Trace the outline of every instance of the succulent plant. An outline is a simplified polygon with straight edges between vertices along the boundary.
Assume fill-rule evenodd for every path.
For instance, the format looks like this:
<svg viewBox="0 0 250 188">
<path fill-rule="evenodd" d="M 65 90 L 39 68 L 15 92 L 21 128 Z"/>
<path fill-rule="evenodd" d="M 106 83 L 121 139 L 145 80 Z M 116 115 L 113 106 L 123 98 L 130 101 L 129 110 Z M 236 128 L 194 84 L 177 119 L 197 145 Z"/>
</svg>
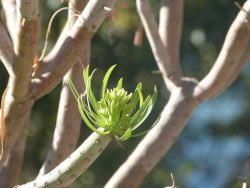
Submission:
<svg viewBox="0 0 250 188">
<path fill-rule="evenodd" d="M 128 139 L 132 136 L 137 136 L 145 133 L 146 131 L 136 134 L 134 132 L 142 123 L 151 112 L 156 100 L 157 96 L 157 90 L 155 85 L 152 96 L 148 95 L 144 101 L 142 93 L 142 83 L 139 83 L 133 93 L 128 93 L 122 86 L 123 82 L 123 78 L 120 78 L 118 82 L 116 87 L 112 89 L 107 89 L 107 84 L 110 76 L 112 72 L 116 65 L 112 65 L 109 69 L 105 75 L 102 84 L 100 95 L 100 100 L 97 100 L 92 90 L 91 85 L 91 81 L 95 70 L 89 75 L 89 65 L 83 72 L 83 77 L 86 88 L 85 95 L 86 93 L 86 98 L 84 94 L 79 94 L 77 90 L 71 80 L 69 80 L 69 85 L 77 101 L 78 107 L 82 118 L 88 127 L 93 131 L 99 134 L 104 135 L 113 135 L 116 139 L 124 141 Z"/>
</svg>

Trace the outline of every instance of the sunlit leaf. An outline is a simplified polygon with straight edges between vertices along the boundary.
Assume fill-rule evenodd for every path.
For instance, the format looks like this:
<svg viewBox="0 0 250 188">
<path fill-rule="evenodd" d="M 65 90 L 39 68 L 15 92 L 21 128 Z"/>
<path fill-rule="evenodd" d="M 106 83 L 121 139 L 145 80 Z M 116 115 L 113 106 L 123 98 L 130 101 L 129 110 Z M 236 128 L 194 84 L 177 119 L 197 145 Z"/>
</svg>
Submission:
<svg viewBox="0 0 250 188">
<path fill-rule="evenodd" d="M 111 66 L 105 75 L 103 80 L 101 90 L 100 97 L 103 98 L 104 96 L 105 90 L 106 92 L 107 83 L 112 72 L 116 65 L 112 65 L 114 66 Z"/>
<path fill-rule="evenodd" d="M 91 83 L 95 70 L 89 75 L 89 66 L 83 71 L 83 75 L 86 88 L 86 102 L 78 92 L 70 79 L 69 86 L 71 89 L 74 96 L 77 100 L 78 107 L 82 118 L 88 127 L 93 131 L 99 134 L 106 135 L 111 134 L 116 138 L 122 141 L 128 140 L 132 136 L 136 136 L 144 134 L 150 130 L 144 131 L 140 133 L 134 134 L 133 131 L 138 128 L 151 112 L 155 103 L 157 96 L 157 90 L 155 86 L 154 91 L 152 97 L 150 95 L 146 97 L 145 102 L 142 93 L 142 83 L 139 83 L 133 93 L 129 93 L 122 87 L 123 83 L 123 78 L 120 78 L 118 82 L 116 87 L 112 89 L 107 89 L 108 81 L 112 72 L 116 65 L 112 65 L 108 70 L 104 77 L 102 84 L 100 95 L 100 99 L 98 102 L 93 92 Z M 103 128 L 102 132 L 99 128 Z"/>
</svg>

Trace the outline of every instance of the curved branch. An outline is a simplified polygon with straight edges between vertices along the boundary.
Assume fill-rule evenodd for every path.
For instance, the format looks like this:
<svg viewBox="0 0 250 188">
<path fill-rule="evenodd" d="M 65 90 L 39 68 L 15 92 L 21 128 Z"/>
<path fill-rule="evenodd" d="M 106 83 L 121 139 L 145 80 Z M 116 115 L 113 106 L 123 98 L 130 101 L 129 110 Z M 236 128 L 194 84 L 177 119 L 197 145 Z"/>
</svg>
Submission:
<svg viewBox="0 0 250 188">
<path fill-rule="evenodd" d="M 89 1 L 86 7 L 82 13 L 79 17 L 60 47 L 57 54 L 53 58 L 52 56 L 49 63 L 47 58 L 42 61 L 41 64 L 45 63 L 49 65 L 49 69 L 47 72 L 32 79 L 32 86 L 30 92 L 31 98 L 36 99 L 44 95 L 54 88 L 62 79 L 69 69 L 71 68 L 82 53 L 85 53 L 85 48 L 87 48 L 93 35 L 101 25 L 108 14 L 112 9 L 117 0 L 106 0 L 104 1 L 98 0 L 94 1 Z M 95 14 L 92 13 L 95 12 Z"/>
<path fill-rule="evenodd" d="M 229 30 L 222 48 L 220 53 L 214 65 L 210 71 L 203 80 L 202 79 L 194 91 L 196 97 L 200 100 L 204 100 L 212 97 L 219 94 L 221 92 L 226 88 L 239 73 L 239 71 L 245 62 L 241 62 L 242 65 L 239 68 L 239 64 L 245 53 L 249 53 L 245 50 L 249 50 L 248 43 L 250 36 L 250 18 L 249 14 L 250 10 L 250 1 L 248 0 L 244 5 L 242 10 L 241 10 L 231 26 Z"/>
<path fill-rule="evenodd" d="M 100 135 L 96 133 L 92 133 L 68 158 L 61 163 L 49 173 L 45 175 L 37 177 L 35 180 L 22 185 L 15 187 L 22 188 L 35 188 L 39 187 L 56 188 L 66 187 L 71 183 L 84 172 L 85 172 L 87 168 L 91 165 L 107 146 L 111 139 L 109 136 Z"/>
</svg>

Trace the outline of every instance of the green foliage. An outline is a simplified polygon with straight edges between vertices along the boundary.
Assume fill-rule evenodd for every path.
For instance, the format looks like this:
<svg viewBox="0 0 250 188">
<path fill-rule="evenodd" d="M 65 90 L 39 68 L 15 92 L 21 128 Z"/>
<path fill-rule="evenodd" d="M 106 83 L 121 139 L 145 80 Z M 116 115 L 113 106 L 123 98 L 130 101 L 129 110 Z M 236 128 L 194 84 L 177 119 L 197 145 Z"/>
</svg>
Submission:
<svg viewBox="0 0 250 188">
<path fill-rule="evenodd" d="M 116 65 L 112 65 L 109 69 L 105 75 L 102 84 L 100 95 L 100 99 L 98 102 L 94 95 L 91 86 L 91 81 L 95 70 L 89 75 L 89 65 L 83 72 L 83 76 L 86 87 L 86 103 L 84 100 L 84 94 L 79 94 L 72 81 L 69 78 L 69 85 L 71 89 L 73 94 L 77 101 L 79 110 L 82 118 L 88 127 L 93 131 L 99 134 L 106 135 L 112 135 L 116 138 L 120 140 L 124 141 L 128 139 L 132 136 L 137 136 L 143 133 L 135 134 L 132 132 L 137 129 L 151 112 L 155 103 L 157 96 L 157 90 L 154 86 L 154 91 L 152 96 L 149 95 L 144 101 L 142 93 L 142 85 L 140 82 L 137 86 L 134 92 L 129 94 L 122 86 L 123 78 L 119 80 L 116 87 L 112 89 L 107 89 L 108 81 L 112 72 Z M 102 127 L 102 130 L 98 129 Z"/>
</svg>

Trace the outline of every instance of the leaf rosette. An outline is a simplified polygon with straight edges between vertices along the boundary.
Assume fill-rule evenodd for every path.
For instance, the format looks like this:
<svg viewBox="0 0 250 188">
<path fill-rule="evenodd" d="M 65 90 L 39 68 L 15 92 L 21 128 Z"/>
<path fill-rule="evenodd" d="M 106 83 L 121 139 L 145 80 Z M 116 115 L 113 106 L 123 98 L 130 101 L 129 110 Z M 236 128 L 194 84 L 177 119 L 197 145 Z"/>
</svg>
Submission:
<svg viewBox="0 0 250 188">
<path fill-rule="evenodd" d="M 122 87 L 123 81 L 123 77 L 119 80 L 116 87 L 112 89 L 107 89 L 107 84 L 111 74 L 116 65 L 112 65 L 109 69 L 105 75 L 102 84 L 100 95 L 100 100 L 98 101 L 95 96 L 92 90 L 91 85 L 92 78 L 95 70 L 89 75 L 89 65 L 83 72 L 83 77 L 86 88 L 86 97 L 84 97 L 84 94 L 79 94 L 72 81 L 69 78 L 69 85 L 75 98 L 76 98 L 79 110 L 82 118 L 88 127 L 93 131 L 99 134 L 106 135 L 112 135 L 116 138 L 120 140 L 124 141 L 128 139 L 132 136 L 138 136 L 146 133 L 149 130 L 139 133 L 135 134 L 134 131 L 138 128 L 151 112 L 155 103 L 157 96 L 157 89 L 155 85 L 154 90 L 152 96 L 148 96 L 144 100 L 142 93 L 142 83 L 138 84 L 134 92 L 129 93 Z"/>
</svg>

